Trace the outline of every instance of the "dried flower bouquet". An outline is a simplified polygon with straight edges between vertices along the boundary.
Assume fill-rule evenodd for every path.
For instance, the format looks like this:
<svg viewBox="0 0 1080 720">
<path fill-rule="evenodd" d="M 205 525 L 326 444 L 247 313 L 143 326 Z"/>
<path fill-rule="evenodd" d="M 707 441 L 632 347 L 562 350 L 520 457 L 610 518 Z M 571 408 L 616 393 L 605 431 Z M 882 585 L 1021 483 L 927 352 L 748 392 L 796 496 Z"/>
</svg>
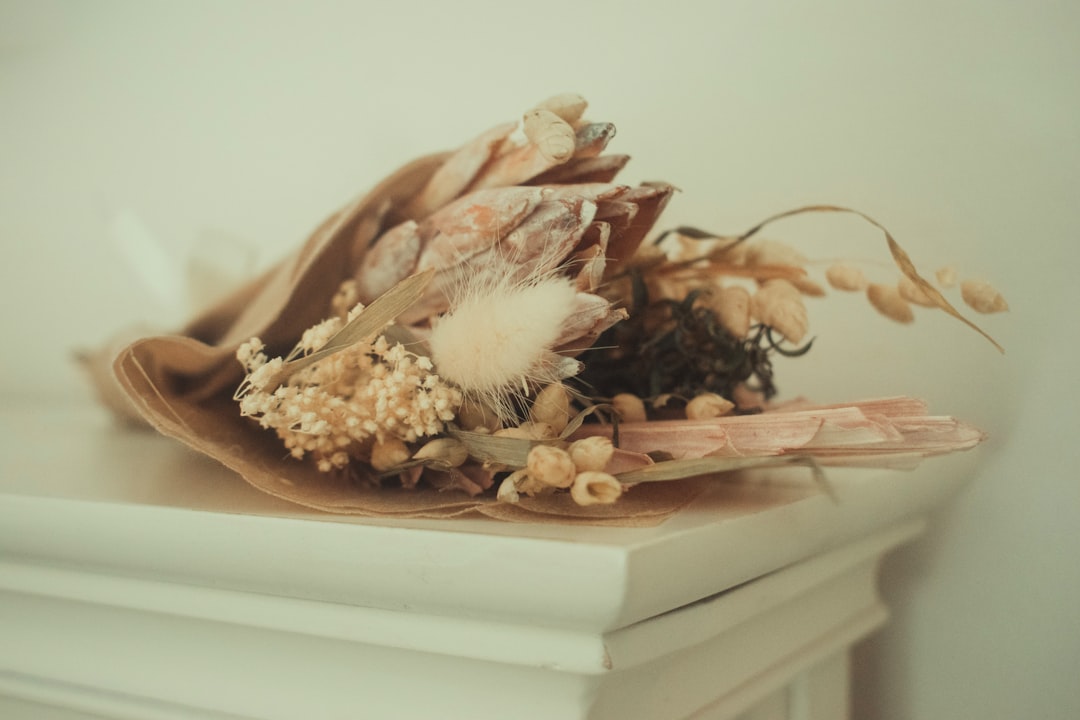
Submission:
<svg viewBox="0 0 1080 720">
<path fill-rule="evenodd" d="M 175 334 L 138 340 L 114 360 L 115 377 L 140 416 L 153 426 L 232 467 L 260 490 L 311 508 L 368 515 L 443 517 L 477 512 L 502 519 L 652 523 L 692 501 L 710 474 L 752 466 L 848 464 L 906 466 L 927 455 L 970 448 L 983 438 L 977 429 L 948 417 L 929 416 L 923 403 L 905 397 L 822 407 L 800 402 L 775 405 L 771 357 L 806 353 L 808 318 L 803 296 L 824 294 L 791 247 L 755 238 L 764 224 L 797 212 L 850 210 L 833 207 L 804 208 L 774 217 L 740 236 L 726 237 L 683 226 L 644 242 L 675 188 L 659 182 L 633 187 L 612 182 L 629 158 L 603 154 L 615 126 L 585 121 L 585 100 L 567 95 L 549 99 L 514 122 L 494 127 L 456 151 L 416 159 L 325 221 L 296 254 Z M 855 265 L 835 264 L 824 276 L 833 289 L 865 292 L 872 305 L 896 321 L 911 321 L 911 304 L 940 308 L 973 327 L 916 268 L 892 237 L 879 226 L 901 274 L 897 285 L 871 284 Z M 967 283 L 963 299 L 980 313 L 1007 309 L 990 285 Z M 956 282 L 947 269 L 937 277 L 942 287 Z"/>
</svg>

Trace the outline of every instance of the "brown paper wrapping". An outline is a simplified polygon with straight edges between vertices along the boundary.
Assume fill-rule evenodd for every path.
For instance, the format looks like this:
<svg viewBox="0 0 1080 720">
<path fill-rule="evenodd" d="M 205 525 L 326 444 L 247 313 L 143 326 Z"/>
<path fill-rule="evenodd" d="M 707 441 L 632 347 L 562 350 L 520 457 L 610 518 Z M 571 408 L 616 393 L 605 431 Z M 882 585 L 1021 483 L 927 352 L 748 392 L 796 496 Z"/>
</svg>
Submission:
<svg viewBox="0 0 1080 720">
<path fill-rule="evenodd" d="M 534 522 L 564 522 L 632 526 L 654 525 L 689 503 L 702 491 L 699 483 L 651 483 L 631 490 L 615 505 L 583 508 L 574 504 L 567 495 L 523 499 L 515 506 L 459 492 L 442 492 L 432 489 L 372 488 L 348 473 L 322 473 L 311 465 L 288 458 L 275 435 L 242 416 L 231 396 L 244 375 L 235 355 L 238 345 L 257 335 L 270 347 L 291 347 L 306 328 L 322 320 L 340 282 L 350 276 L 371 242 L 388 226 L 438 208 L 430 190 L 441 182 L 428 182 L 438 173 L 441 177 L 479 171 L 479 166 L 460 170 L 460 153 L 426 156 L 401 168 L 362 198 L 340 210 L 320 225 L 297 253 L 194 320 L 177 334 L 139 339 L 123 349 L 112 364 L 117 381 L 139 415 L 154 428 L 225 464 L 256 488 L 284 500 L 323 511 L 376 517 L 441 518 L 480 514 L 509 521 Z M 663 207 L 661 200 L 649 208 L 648 226 Z M 469 182 L 458 179 L 454 192 L 464 192 Z M 97 384 L 110 396 L 99 376 Z M 444 203 L 454 196 L 437 198 Z"/>
</svg>

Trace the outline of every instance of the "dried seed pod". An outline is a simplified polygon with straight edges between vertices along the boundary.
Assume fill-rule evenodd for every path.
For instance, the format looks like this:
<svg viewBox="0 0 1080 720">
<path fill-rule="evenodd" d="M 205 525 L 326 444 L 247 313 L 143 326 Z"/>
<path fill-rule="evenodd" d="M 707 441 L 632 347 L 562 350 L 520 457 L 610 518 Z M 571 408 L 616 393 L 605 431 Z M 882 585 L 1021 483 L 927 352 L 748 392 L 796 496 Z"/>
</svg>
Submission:
<svg viewBox="0 0 1080 720">
<path fill-rule="evenodd" d="M 728 286 L 714 290 L 708 301 L 709 307 L 716 315 L 721 325 L 736 338 L 743 338 L 748 334 L 751 323 L 751 294 L 742 286 Z"/>
<path fill-rule="evenodd" d="M 514 472 L 507 476 L 501 483 L 497 492 L 497 500 L 504 502 L 517 503 L 520 499 L 520 493 L 519 484 L 527 478 L 527 472 L 522 469 Z"/>
<path fill-rule="evenodd" d="M 614 447 L 610 438 L 602 436 L 593 436 L 573 442 L 568 448 L 568 452 L 578 472 L 591 471 L 603 471 L 614 454 Z"/>
<path fill-rule="evenodd" d="M 496 437 L 506 437 L 530 440 L 544 440 L 556 438 L 556 433 L 550 425 L 546 423 L 542 423 L 527 421 L 515 427 L 504 428 L 497 430 L 492 434 Z"/>
<path fill-rule="evenodd" d="M 733 402 L 715 393 L 702 393 L 693 398 L 687 405 L 685 411 L 688 419 L 708 419 L 721 416 L 732 410 L 735 406 Z"/>
<path fill-rule="evenodd" d="M 802 267 L 807 261 L 806 257 L 792 247 L 781 242 L 770 240 L 761 240 L 747 246 L 745 253 L 745 263 L 750 266 L 767 265 L 784 265 Z"/>
<path fill-rule="evenodd" d="M 926 294 L 926 292 L 907 276 L 901 276 L 897 287 L 900 294 L 904 299 L 914 304 L 926 307 L 935 308 L 939 306 Z"/>
<path fill-rule="evenodd" d="M 644 422 L 647 418 L 646 411 L 643 400 L 637 396 L 630 393 L 619 393 L 612 398 L 612 404 L 619 416 L 622 422 Z"/>
<path fill-rule="evenodd" d="M 882 314 L 897 322 L 904 323 L 910 323 L 914 321 L 914 315 L 910 305 L 901 295 L 896 286 L 875 283 L 869 285 L 867 289 L 867 297 L 871 304 Z"/>
<path fill-rule="evenodd" d="M 501 428 L 501 424 L 497 414 L 489 406 L 471 399 L 463 404 L 457 415 L 457 422 L 463 428 L 470 431 L 495 432 Z"/>
<path fill-rule="evenodd" d="M 819 283 L 805 276 L 792 277 L 789 281 L 804 295 L 812 297 L 824 297 L 826 293 L 824 287 Z"/>
<path fill-rule="evenodd" d="M 468 458 L 468 450 L 464 443 L 453 438 L 437 438 L 428 442 L 412 455 L 413 459 L 434 463 L 446 467 L 460 467 Z"/>
<path fill-rule="evenodd" d="M 966 280 L 961 283 L 961 295 L 965 303 L 977 312 L 982 313 L 995 313 L 1009 310 L 1008 304 L 1002 295 L 988 282 L 981 280 Z"/>
<path fill-rule="evenodd" d="M 575 464 L 567 451 L 561 448 L 548 445 L 537 445 L 530 450 L 527 457 L 527 470 L 530 478 L 543 485 L 558 488 L 567 488 L 573 483 L 577 470 Z"/>
<path fill-rule="evenodd" d="M 564 93 L 552 97 L 540 103 L 535 108 L 550 111 L 569 124 L 573 126 L 582 118 L 587 107 L 587 101 L 581 95 L 570 93 Z"/>
<path fill-rule="evenodd" d="M 383 441 L 374 443 L 371 451 L 370 464 L 377 471 L 384 471 L 403 464 L 410 459 L 411 452 L 402 440 L 393 436 L 388 436 Z"/>
<path fill-rule="evenodd" d="M 604 472 L 594 471 L 585 471 L 577 475 L 571 487 L 571 497 L 578 505 L 585 506 L 597 504 L 612 504 L 622 495 L 623 487 L 616 477 Z"/>
<path fill-rule="evenodd" d="M 958 275 L 955 266 L 944 266 L 936 271 L 935 276 L 938 284 L 944 288 L 951 288 L 956 286 L 958 279 Z"/>
<path fill-rule="evenodd" d="M 764 393 L 759 390 L 751 389 L 745 383 L 741 383 L 734 388 L 732 398 L 739 409 L 745 411 L 764 407 L 766 400 Z"/>
<path fill-rule="evenodd" d="M 798 289 L 787 280 L 779 279 L 771 279 L 762 284 L 752 298 L 752 314 L 764 324 L 771 327 L 783 335 L 789 342 L 797 344 L 804 338 L 808 328 L 808 320 L 807 311 Z"/>
<path fill-rule="evenodd" d="M 561 433 L 571 419 L 570 400 L 569 393 L 561 383 L 551 383 L 545 387 L 538 393 L 530 411 L 530 415 L 533 421 L 539 423 L 545 423 L 551 427 L 556 434 Z"/>
<path fill-rule="evenodd" d="M 534 109 L 525 114 L 523 120 L 523 130 L 530 142 L 535 145 L 541 154 L 550 161 L 560 163 L 564 162 L 573 156 L 576 144 L 576 135 L 572 126 L 552 111 L 543 109 Z"/>
<path fill-rule="evenodd" d="M 858 267 L 845 263 L 835 263 L 826 270 L 825 276 L 827 281 L 834 289 L 852 292 L 865 290 L 868 284 L 866 277 Z"/>
</svg>

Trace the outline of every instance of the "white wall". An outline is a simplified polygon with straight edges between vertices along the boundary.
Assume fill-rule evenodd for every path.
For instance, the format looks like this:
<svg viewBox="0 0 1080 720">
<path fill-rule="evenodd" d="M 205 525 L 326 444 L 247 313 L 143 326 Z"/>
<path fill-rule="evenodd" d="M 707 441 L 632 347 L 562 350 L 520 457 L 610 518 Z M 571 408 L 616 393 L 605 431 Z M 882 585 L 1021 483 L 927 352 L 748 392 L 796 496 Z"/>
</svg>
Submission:
<svg viewBox="0 0 1080 720">
<path fill-rule="evenodd" d="M 928 538 L 887 563 L 882 586 L 896 610 L 892 626 L 858 652 L 858 718 L 1080 718 L 1080 582 L 1075 377 L 1080 164 L 1080 6 L 1067 2 L 604 3 L 459 1 L 452 3 L 340 4 L 36 2 L 0 3 L 0 319 L 8 350 L 0 355 L 0 391 L 86 398 L 68 355 L 133 322 L 173 322 L 181 315 L 163 278 L 152 292 L 117 260 L 108 229 L 133 212 L 177 256 L 213 244 L 237 267 L 265 264 L 294 246 L 325 214 L 409 158 L 451 146 L 557 92 L 579 91 L 592 101 L 591 117 L 619 124 L 613 150 L 633 154 L 626 180 L 666 179 L 683 188 L 664 221 L 737 232 L 775 211 L 810 202 L 842 202 L 882 220 L 927 270 L 949 261 L 999 284 L 1014 310 L 985 324 L 1009 349 L 1004 357 L 954 321 L 924 313 L 913 327 L 893 326 L 850 297 L 834 297 L 811 308 L 818 345 L 808 358 L 781 367 L 782 390 L 826 400 L 903 393 L 927 397 L 936 411 L 964 416 L 991 431 L 978 476 L 936 521 Z M 813 257 L 887 258 L 874 229 L 843 217 L 816 217 L 786 222 L 771 234 L 797 242 Z M 211 239 L 241 238 L 252 251 Z"/>
</svg>

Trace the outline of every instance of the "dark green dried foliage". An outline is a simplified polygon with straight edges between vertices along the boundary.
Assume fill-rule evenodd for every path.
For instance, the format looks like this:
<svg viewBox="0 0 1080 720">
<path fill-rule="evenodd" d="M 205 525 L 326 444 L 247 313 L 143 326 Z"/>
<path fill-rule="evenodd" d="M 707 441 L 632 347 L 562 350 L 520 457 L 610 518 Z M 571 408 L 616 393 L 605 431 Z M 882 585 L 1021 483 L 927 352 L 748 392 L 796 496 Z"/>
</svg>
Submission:
<svg viewBox="0 0 1080 720">
<path fill-rule="evenodd" d="M 758 324 L 747 338 L 737 338 L 724 328 L 714 312 L 696 301 L 701 292 L 692 290 L 682 301 L 666 300 L 650 301 L 643 281 L 635 276 L 632 286 L 633 305 L 629 318 L 605 332 L 588 352 L 580 356 L 586 368 L 580 377 L 595 395 L 609 397 L 621 392 L 629 392 L 644 398 L 652 398 L 666 393 L 689 398 L 708 391 L 731 399 L 736 387 L 742 383 L 770 398 L 778 392 L 773 379 L 771 352 L 795 357 L 809 350 L 810 344 L 795 350 L 784 350 L 777 345 L 768 326 Z"/>
</svg>

